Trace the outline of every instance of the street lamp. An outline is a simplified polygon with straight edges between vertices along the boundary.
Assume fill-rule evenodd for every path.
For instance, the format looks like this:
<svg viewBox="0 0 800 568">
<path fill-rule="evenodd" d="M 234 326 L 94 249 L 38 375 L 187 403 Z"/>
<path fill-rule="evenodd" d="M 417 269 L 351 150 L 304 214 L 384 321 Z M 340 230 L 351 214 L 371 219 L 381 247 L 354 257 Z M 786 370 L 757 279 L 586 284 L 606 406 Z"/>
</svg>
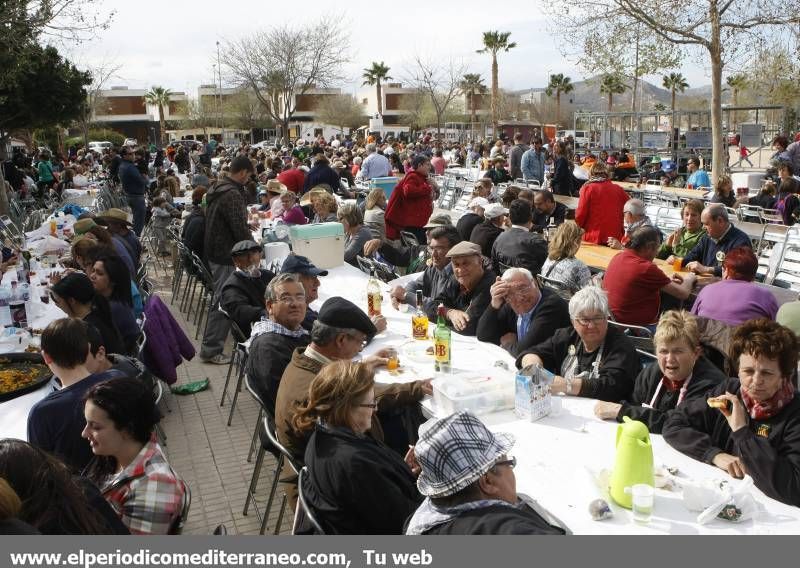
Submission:
<svg viewBox="0 0 800 568">
<path fill-rule="evenodd" d="M 224 111 L 223 104 L 222 81 L 221 73 L 220 54 L 220 43 L 217 39 L 216 43 L 217 51 L 217 64 L 219 81 L 220 113 L 221 141 L 222 144 L 224 144 Z"/>
</svg>

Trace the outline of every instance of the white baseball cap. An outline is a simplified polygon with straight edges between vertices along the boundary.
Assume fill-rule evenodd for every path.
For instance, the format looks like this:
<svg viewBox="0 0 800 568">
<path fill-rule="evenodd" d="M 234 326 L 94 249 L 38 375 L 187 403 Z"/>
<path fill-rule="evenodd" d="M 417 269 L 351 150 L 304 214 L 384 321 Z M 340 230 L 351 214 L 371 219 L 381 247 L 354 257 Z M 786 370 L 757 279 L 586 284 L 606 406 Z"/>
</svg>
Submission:
<svg viewBox="0 0 800 568">
<path fill-rule="evenodd" d="M 484 208 L 484 217 L 487 219 L 492 219 L 508 214 L 508 209 L 497 203 L 493 203 Z"/>
<path fill-rule="evenodd" d="M 486 198 L 482 197 L 475 197 L 469 202 L 468 206 L 470 209 L 474 207 L 480 207 L 485 210 L 489 206 L 489 202 Z"/>
</svg>

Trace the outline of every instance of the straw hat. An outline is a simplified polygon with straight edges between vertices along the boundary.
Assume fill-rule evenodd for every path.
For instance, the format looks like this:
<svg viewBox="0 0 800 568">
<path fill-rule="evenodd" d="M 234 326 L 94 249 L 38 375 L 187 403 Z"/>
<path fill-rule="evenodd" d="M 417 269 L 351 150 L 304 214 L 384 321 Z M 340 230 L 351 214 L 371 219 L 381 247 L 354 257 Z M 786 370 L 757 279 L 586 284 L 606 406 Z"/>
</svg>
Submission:
<svg viewBox="0 0 800 568">
<path fill-rule="evenodd" d="M 133 226 L 131 219 L 129 214 L 122 210 L 117 208 L 111 208 L 96 217 L 98 224 L 105 225 L 109 220 L 114 221 L 121 222 L 129 226 Z"/>
<path fill-rule="evenodd" d="M 280 195 L 287 192 L 288 188 L 283 184 L 276 179 L 272 179 L 267 181 L 266 188 L 268 192 L 273 194 Z"/>
</svg>

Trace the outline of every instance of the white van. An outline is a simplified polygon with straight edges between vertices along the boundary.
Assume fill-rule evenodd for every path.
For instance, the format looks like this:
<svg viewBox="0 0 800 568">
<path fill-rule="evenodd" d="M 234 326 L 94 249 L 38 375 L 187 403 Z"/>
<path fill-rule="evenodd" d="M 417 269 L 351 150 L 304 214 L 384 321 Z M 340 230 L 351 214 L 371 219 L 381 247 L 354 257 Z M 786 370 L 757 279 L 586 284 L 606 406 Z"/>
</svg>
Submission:
<svg viewBox="0 0 800 568">
<path fill-rule="evenodd" d="M 578 130 L 560 130 L 562 131 L 557 131 L 556 135 L 557 139 L 562 140 L 568 137 L 568 136 L 572 136 L 574 141 L 577 146 L 584 146 L 590 143 L 590 136 L 588 131 Z"/>
</svg>

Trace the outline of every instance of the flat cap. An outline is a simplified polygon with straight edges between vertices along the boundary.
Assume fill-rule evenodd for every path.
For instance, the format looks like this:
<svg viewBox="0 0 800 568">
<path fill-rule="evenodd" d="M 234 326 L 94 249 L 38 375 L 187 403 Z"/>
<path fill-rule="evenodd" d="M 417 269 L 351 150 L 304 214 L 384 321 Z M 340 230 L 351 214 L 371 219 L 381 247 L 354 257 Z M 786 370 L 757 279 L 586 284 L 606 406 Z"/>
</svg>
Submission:
<svg viewBox="0 0 800 568">
<path fill-rule="evenodd" d="M 261 250 L 261 246 L 254 241 L 250 240 L 245 240 L 237 242 L 232 248 L 231 251 L 231 256 L 235 256 L 244 254 L 248 253 L 252 251 Z"/>
<path fill-rule="evenodd" d="M 464 256 L 481 255 L 481 247 L 474 243 L 467 241 L 462 241 L 454 246 L 447 252 L 446 257 L 449 258 Z"/>
</svg>

